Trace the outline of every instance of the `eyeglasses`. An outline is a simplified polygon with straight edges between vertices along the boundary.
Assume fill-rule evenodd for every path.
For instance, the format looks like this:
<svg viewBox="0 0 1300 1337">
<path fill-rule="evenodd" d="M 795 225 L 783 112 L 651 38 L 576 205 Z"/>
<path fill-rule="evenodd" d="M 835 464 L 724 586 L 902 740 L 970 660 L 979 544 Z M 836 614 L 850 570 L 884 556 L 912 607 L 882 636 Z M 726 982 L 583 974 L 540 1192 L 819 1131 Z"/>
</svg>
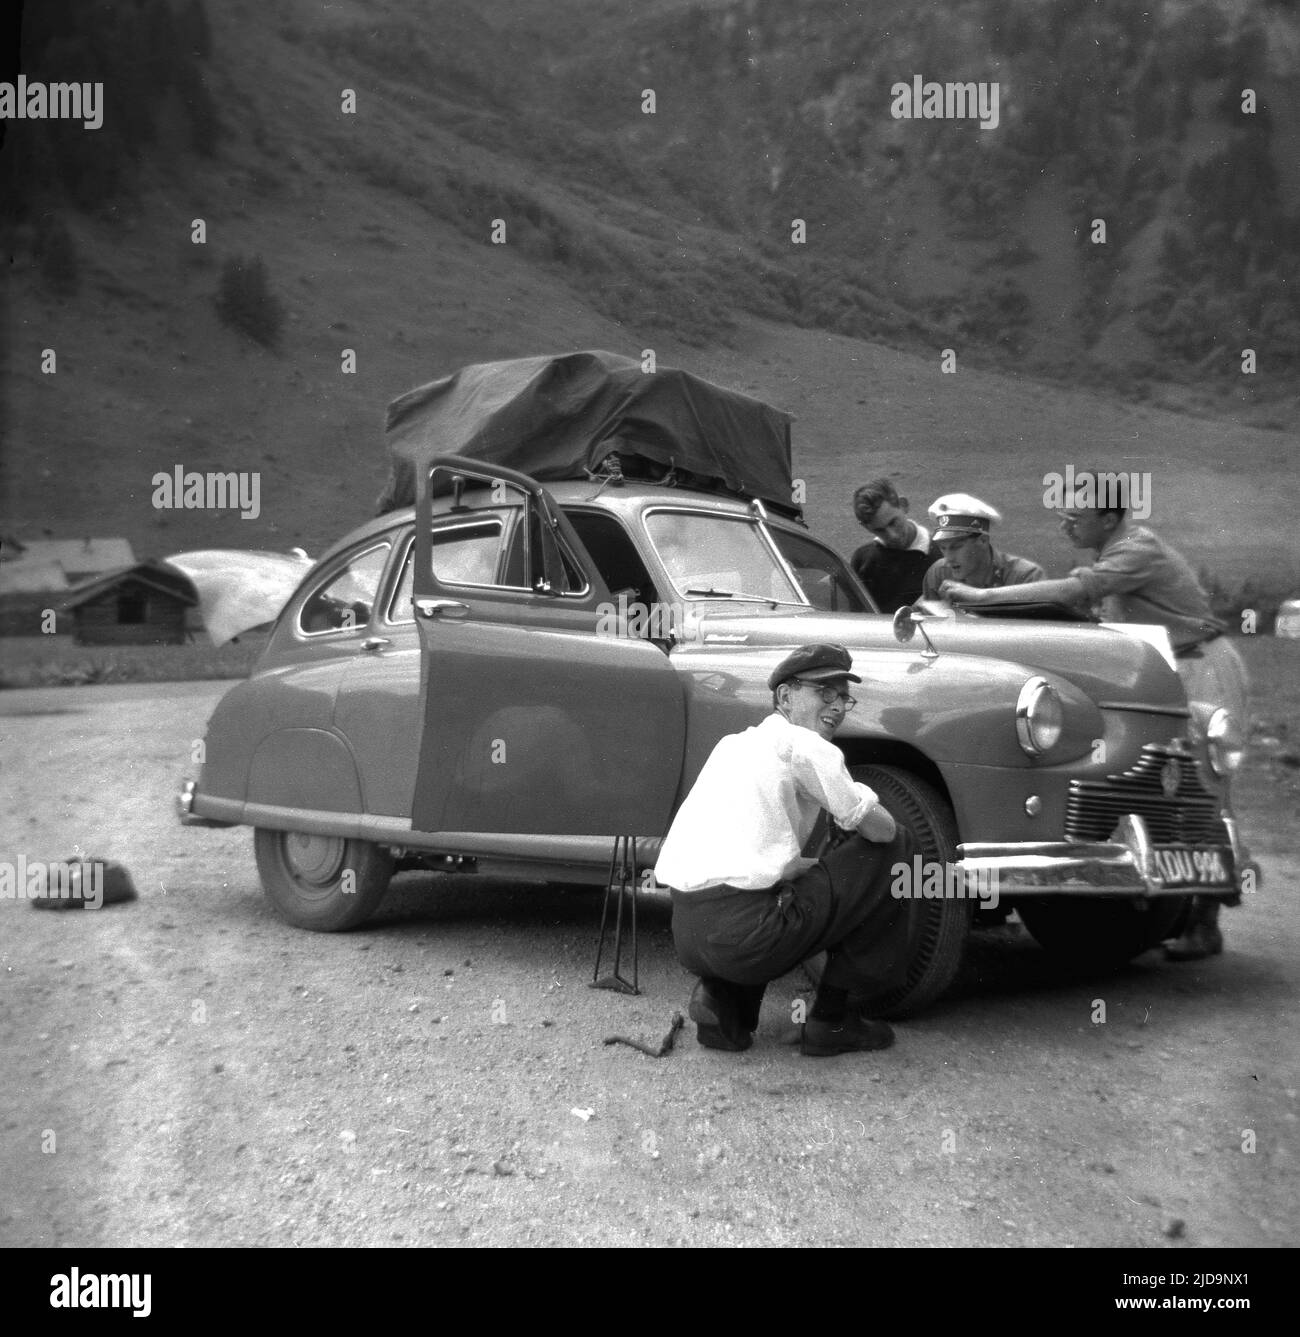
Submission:
<svg viewBox="0 0 1300 1337">
<path fill-rule="evenodd" d="M 857 704 L 857 700 L 838 689 L 826 686 L 816 681 L 794 678 L 793 682 L 815 689 L 818 693 L 823 703 L 828 705 L 837 702 L 841 703 L 846 713 L 852 711 Z"/>
</svg>

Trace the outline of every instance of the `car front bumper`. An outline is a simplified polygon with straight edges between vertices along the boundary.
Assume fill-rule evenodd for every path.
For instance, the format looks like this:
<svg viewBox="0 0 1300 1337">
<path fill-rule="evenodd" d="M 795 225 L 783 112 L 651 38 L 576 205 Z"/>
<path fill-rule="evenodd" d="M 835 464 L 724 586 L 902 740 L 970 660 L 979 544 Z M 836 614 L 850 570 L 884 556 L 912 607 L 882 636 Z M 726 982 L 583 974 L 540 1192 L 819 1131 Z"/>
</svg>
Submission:
<svg viewBox="0 0 1300 1337">
<path fill-rule="evenodd" d="M 1123 817 L 1108 841 L 1100 842 L 1069 841 L 1025 843 L 968 842 L 957 846 L 965 872 L 996 887 L 999 897 L 1022 895 L 1092 895 L 1142 897 L 1206 894 L 1235 904 L 1243 892 L 1259 888 L 1261 873 L 1241 844 L 1237 824 L 1228 813 L 1221 814 L 1229 845 L 1169 848 L 1154 844 L 1143 816 L 1130 813 Z"/>
</svg>

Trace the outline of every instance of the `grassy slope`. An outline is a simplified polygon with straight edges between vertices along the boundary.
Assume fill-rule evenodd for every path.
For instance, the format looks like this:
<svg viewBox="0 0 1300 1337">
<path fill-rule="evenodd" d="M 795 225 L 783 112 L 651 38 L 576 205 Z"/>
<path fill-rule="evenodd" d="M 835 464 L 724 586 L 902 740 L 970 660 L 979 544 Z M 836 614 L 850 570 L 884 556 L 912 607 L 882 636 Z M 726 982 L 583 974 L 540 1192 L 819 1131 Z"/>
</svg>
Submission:
<svg viewBox="0 0 1300 1337">
<path fill-rule="evenodd" d="M 593 345 L 633 353 L 652 345 L 660 357 L 771 400 L 796 414 L 796 472 L 808 481 L 812 525 L 845 550 L 859 539 L 847 510 L 851 486 L 879 473 L 897 474 L 919 513 L 939 491 L 970 489 L 1004 508 L 1008 545 L 1063 571 L 1069 557 L 1040 501 L 1042 472 L 1087 459 L 1155 473 L 1156 523 L 1193 558 L 1234 577 L 1290 563 L 1300 584 L 1286 524 L 1300 503 L 1299 435 L 1184 416 L 972 369 L 940 376 L 936 351 L 920 354 L 741 317 L 729 341 L 699 348 L 606 318 L 581 299 L 538 244 L 488 245 L 488 223 L 503 207 L 490 188 L 470 201 L 469 221 L 452 222 L 435 190 L 424 204 L 374 183 L 404 165 L 396 186 L 435 181 L 440 166 L 531 193 L 594 235 L 603 229 L 632 254 L 725 244 L 718 228 L 606 192 L 599 174 L 532 161 L 472 91 L 456 88 L 451 54 L 445 82 L 419 88 L 313 44 L 327 26 L 407 12 L 400 0 L 323 9 L 313 3 L 214 6 L 213 84 L 227 133 L 216 163 L 157 163 L 146 172 L 140 199 L 113 225 L 69 217 L 82 259 L 82 291 L 72 302 L 51 302 L 20 263 L 8 280 L 14 304 L 6 379 L 9 404 L 0 517 L 28 532 L 127 534 L 143 555 L 211 545 L 317 549 L 366 515 L 382 479 L 381 412 L 392 395 L 468 361 Z M 280 353 L 261 351 L 218 324 L 210 301 L 222 257 L 261 253 L 290 312 Z M 262 471 L 261 518 L 152 510 L 150 478 L 176 466 Z M 357 88 L 359 115 L 338 114 L 340 87 Z M 58 376 L 38 373 L 39 349 L 59 351 Z M 207 220 L 208 246 L 189 243 L 190 219 Z M 342 348 L 356 349 L 358 374 L 339 374 Z M 470 46 L 488 39 L 456 10 Z M 1045 270 L 1040 302 L 1056 300 Z M 674 132 L 670 117 L 645 132 Z"/>
</svg>

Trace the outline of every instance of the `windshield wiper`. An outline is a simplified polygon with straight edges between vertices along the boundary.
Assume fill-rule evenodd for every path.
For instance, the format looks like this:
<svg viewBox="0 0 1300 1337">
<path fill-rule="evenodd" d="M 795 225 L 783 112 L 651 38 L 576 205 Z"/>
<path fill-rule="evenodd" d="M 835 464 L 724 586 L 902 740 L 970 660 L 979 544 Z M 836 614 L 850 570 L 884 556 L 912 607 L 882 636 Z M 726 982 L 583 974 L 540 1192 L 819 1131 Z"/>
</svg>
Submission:
<svg viewBox="0 0 1300 1337">
<path fill-rule="evenodd" d="M 739 593 L 727 590 L 689 588 L 684 592 L 688 596 L 734 599 L 742 602 L 752 602 L 768 604 L 773 607 L 782 606 L 806 608 L 810 605 L 789 600 L 778 599 L 773 597 Z"/>
<path fill-rule="evenodd" d="M 684 592 L 688 596 L 722 598 L 731 599 L 741 602 L 763 603 L 772 607 L 783 606 L 798 608 L 809 608 L 809 604 L 753 594 L 745 594 L 727 590 L 689 588 Z"/>
<path fill-rule="evenodd" d="M 685 592 L 687 596 L 707 597 L 732 599 L 737 601 L 767 603 L 773 601 L 766 597 L 727 590 L 689 588 Z"/>
</svg>

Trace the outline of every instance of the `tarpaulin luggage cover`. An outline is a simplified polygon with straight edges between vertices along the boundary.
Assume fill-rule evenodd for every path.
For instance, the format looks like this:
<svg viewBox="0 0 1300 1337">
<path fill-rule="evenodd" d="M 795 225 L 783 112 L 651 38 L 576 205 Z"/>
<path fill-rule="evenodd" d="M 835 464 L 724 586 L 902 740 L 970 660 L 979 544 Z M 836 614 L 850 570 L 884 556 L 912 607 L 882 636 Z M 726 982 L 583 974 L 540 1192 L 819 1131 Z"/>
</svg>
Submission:
<svg viewBox="0 0 1300 1337">
<path fill-rule="evenodd" d="M 439 454 L 457 454 L 519 470 L 541 482 L 587 478 L 610 453 L 687 473 L 745 497 L 757 497 L 788 513 L 798 511 L 793 505 L 789 414 L 675 368 L 644 373 L 638 361 L 601 350 L 473 364 L 393 400 L 386 418 L 391 473 L 378 508 L 383 511 L 414 504 L 416 478 L 427 478 L 429 461 Z"/>
</svg>

